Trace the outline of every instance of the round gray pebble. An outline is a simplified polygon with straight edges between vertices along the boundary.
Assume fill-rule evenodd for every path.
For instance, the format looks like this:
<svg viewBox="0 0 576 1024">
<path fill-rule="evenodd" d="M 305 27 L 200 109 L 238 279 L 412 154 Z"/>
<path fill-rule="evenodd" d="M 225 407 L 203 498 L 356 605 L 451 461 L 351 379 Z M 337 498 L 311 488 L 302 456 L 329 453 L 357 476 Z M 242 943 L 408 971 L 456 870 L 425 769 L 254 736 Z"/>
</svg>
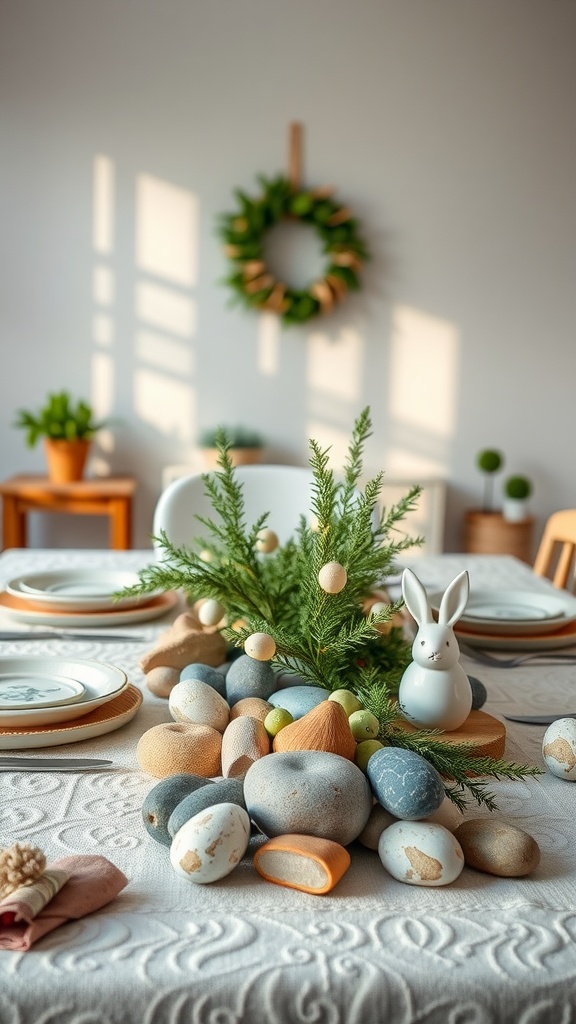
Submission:
<svg viewBox="0 0 576 1024">
<path fill-rule="evenodd" d="M 267 700 L 277 687 L 277 678 L 276 674 L 268 662 L 258 661 L 244 654 L 232 662 L 224 680 L 226 689 L 226 699 L 231 707 L 240 700 L 249 697 L 257 697 Z"/>
<path fill-rule="evenodd" d="M 487 699 L 487 690 L 483 683 L 475 677 L 469 675 L 468 678 L 472 692 L 472 705 L 471 710 L 481 710 Z"/>
<path fill-rule="evenodd" d="M 174 808 L 168 820 L 167 827 L 168 834 L 172 838 L 176 833 L 188 820 L 207 808 L 222 803 L 234 803 L 246 810 L 243 792 L 243 785 L 241 780 L 233 778 L 219 779 L 212 782 L 210 786 L 203 790 L 199 789 L 183 798 L 179 804 Z"/>
<path fill-rule="evenodd" d="M 172 837 L 168 830 L 168 821 L 175 807 L 185 798 L 208 785 L 211 780 L 189 773 L 179 773 L 163 779 L 150 790 L 144 799 L 142 807 L 142 817 L 145 828 L 153 838 L 165 846 L 171 846 Z"/>
<path fill-rule="evenodd" d="M 197 680 L 205 683 L 213 687 L 222 697 L 226 698 L 226 687 L 224 675 L 216 669 L 202 663 L 191 663 L 183 668 L 180 673 L 180 682 L 188 680 Z"/>
</svg>

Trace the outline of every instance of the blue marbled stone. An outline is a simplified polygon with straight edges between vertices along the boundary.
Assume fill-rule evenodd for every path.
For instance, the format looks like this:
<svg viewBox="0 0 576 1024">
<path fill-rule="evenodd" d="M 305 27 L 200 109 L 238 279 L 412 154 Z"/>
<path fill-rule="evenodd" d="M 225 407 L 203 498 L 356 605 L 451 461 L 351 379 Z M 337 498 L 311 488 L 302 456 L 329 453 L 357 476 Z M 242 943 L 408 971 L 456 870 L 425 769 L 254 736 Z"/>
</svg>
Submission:
<svg viewBox="0 0 576 1024">
<path fill-rule="evenodd" d="M 173 810 L 168 820 L 167 829 L 170 837 L 173 838 L 177 831 L 191 818 L 207 808 L 220 803 L 234 803 L 246 810 L 244 798 L 242 781 L 234 778 L 215 780 L 210 786 L 199 789 L 183 798 L 179 804 Z"/>
<path fill-rule="evenodd" d="M 187 680 L 199 680 L 213 687 L 220 695 L 226 699 L 226 689 L 225 678 L 223 674 L 213 667 L 200 663 L 191 663 L 182 669 L 180 675 L 180 682 Z"/>
<path fill-rule="evenodd" d="M 225 677 L 226 699 L 231 707 L 240 700 L 249 697 L 256 697 L 267 700 L 277 687 L 277 676 L 269 663 L 256 660 L 244 654 L 232 662 Z"/>
<path fill-rule="evenodd" d="M 163 779 L 150 790 L 144 799 L 142 807 L 142 817 L 145 828 L 154 839 L 163 845 L 171 846 L 172 837 L 168 830 L 168 823 L 170 816 L 175 808 L 183 800 L 191 794 L 203 788 L 207 787 L 211 780 L 188 773 L 180 773 Z"/>
<path fill-rule="evenodd" d="M 439 808 L 445 796 L 444 785 L 439 772 L 422 756 L 412 751 L 396 747 L 383 747 L 373 753 L 368 762 L 366 771 L 373 793 L 380 804 L 395 817 L 405 820 L 416 820 L 424 818 Z"/>
<path fill-rule="evenodd" d="M 305 685 L 291 686 L 275 691 L 266 699 L 276 707 L 280 707 L 288 711 L 294 720 L 299 719 L 319 704 L 328 698 L 329 692 L 322 687 Z"/>
<path fill-rule="evenodd" d="M 472 705 L 471 710 L 478 710 L 482 708 L 487 699 L 487 690 L 483 683 L 475 677 L 469 675 L 468 678 L 472 692 Z"/>
</svg>

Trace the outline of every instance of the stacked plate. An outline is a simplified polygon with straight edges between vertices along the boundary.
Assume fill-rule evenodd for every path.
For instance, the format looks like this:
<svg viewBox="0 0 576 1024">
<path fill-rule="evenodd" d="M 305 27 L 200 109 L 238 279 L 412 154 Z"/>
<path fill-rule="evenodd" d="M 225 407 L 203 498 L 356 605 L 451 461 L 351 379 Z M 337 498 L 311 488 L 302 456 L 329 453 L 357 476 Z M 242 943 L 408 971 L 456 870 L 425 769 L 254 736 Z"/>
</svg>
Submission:
<svg viewBox="0 0 576 1024">
<path fill-rule="evenodd" d="M 138 583 L 139 578 L 136 573 L 99 569 L 74 569 L 31 573 L 14 578 L 8 582 L 4 591 L 0 593 L 0 610 L 17 621 L 32 624 L 67 626 L 110 626 L 141 622 L 160 617 L 173 607 L 177 599 L 175 594 L 158 592 L 144 595 L 117 597 L 120 592 Z"/>
<path fill-rule="evenodd" d="M 20 749 L 26 747 L 53 745 L 91 738 L 120 727 L 132 718 L 140 706 L 142 695 L 137 688 L 128 683 L 126 674 L 115 666 L 93 660 L 59 658 L 36 656 L 0 657 L 0 749 Z"/>
<path fill-rule="evenodd" d="M 550 594 L 529 590 L 511 590 L 481 589 L 472 591 L 465 611 L 455 626 L 455 634 L 471 646 L 508 650 L 543 650 L 576 645 L 576 597 L 565 591 Z M 442 592 L 430 596 L 432 610 L 437 616 L 442 596 Z"/>
</svg>

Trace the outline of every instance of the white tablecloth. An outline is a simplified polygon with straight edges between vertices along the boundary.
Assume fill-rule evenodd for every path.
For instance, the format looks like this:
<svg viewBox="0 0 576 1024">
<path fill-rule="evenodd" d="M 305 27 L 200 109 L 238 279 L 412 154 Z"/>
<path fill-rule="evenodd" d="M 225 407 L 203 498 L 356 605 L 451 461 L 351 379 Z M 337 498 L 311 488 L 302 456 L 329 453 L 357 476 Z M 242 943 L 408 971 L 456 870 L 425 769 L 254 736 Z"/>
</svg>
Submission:
<svg viewBox="0 0 576 1024">
<path fill-rule="evenodd" d="M 543 860 L 533 876 L 510 881 L 466 869 L 454 884 L 435 890 L 396 883 L 384 870 L 376 853 L 352 844 L 352 866 L 332 894 L 314 897 L 264 882 L 252 868 L 250 850 L 236 872 L 212 886 L 194 886 L 171 871 L 168 849 L 154 842 L 141 823 L 142 798 L 157 781 L 139 770 L 135 754 L 138 737 L 153 725 L 169 720 L 167 703 L 145 691 L 143 706 L 130 724 L 104 737 L 44 751 L 110 757 L 120 767 L 104 774 L 0 774 L 0 846 L 27 840 L 43 848 L 49 861 L 70 853 L 102 853 L 131 879 L 121 895 L 103 911 L 59 928 L 26 953 L 0 952 L 0 1024 L 350 1024 L 382 1024 L 389 1021 L 425 1024 L 544 1024 L 574 1021 L 576 1010 L 576 854 L 574 842 L 576 787 L 547 773 L 536 780 L 492 783 L 502 818 L 529 831 L 539 842 Z M 576 666 L 557 665 L 510 670 L 487 668 L 462 657 L 464 668 L 485 683 L 489 696 L 485 709 L 497 717 L 508 711 L 576 710 Z M 507 556 L 426 556 L 414 566 L 426 585 L 442 588 L 463 567 L 469 568 L 473 585 L 534 586 L 548 589 L 521 563 Z M 0 654 L 64 654 L 105 660 L 125 669 L 134 685 L 144 686 L 137 660 L 166 626 L 167 620 L 128 627 L 146 637 L 146 643 L 23 641 L 1 643 Z M 151 557 L 151 552 L 9 551 L 0 557 L 0 582 L 32 569 L 90 566 L 135 568 Z M 544 728 L 508 724 L 507 757 L 541 765 L 540 748 Z M 0 629 L 15 624 L 3 614 Z M 471 807 L 467 817 L 488 813 Z"/>
</svg>

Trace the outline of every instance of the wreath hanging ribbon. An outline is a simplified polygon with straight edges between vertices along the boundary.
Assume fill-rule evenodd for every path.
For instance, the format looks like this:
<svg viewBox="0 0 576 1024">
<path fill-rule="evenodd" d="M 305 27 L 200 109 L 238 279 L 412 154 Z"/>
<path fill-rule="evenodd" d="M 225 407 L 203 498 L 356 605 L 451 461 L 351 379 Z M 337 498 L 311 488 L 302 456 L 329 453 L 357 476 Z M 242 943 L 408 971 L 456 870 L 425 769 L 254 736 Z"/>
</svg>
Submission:
<svg viewBox="0 0 576 1024">
<path fill-rule="evenodd" d="M 235 194 L 239 205 L 236 211 L 222 215 L 219 233 L 225 244 L 224 251 L 234 268 L 225 281 L 233 290 L 237 300 L 248 307 L 277 313 L 285 325 L 301 324 L 320 314 L 326 314 L 352 290 L 359 290 L 362 265 L 368 257 L 368 250 L 360 235 L 358 222 L 349 209 L 334 198 L 332 189 L 327 187 L 310 190 L 295 189 L 287 177 L 280 176 L 271 180 L 258 176 L 262 191 L 258 197 L 252 198 L 237 188 Z M 318 235 L 327 261 L 324 273 L 304 289 L 297 289 L 275 278 L 266 264 L 264 243 L 267 231 L 282 220 L 296 220 L 313 227 Z"/>
</svg>

